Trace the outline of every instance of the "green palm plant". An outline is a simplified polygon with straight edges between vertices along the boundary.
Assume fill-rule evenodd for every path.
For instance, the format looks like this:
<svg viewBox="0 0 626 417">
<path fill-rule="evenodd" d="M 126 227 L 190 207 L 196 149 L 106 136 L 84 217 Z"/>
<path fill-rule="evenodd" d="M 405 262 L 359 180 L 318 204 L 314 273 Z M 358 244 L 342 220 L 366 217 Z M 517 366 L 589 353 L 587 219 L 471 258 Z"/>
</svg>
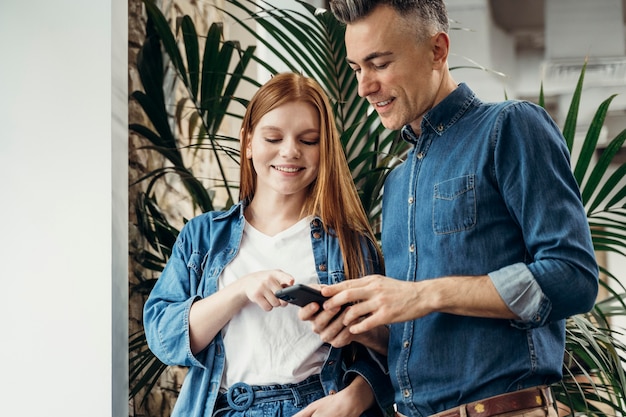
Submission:
<svg viewBox="0 0 626 417">
<path fill-rule="evenodd" d="M 156 151 L 167 159 L 172 166 L 151 172 L 137 181 L 152 180 L 149 189 L 164 175 L 171 173 L 178 175 L 195 204 L 203 211 L 213 210 L 212 200 L 206 188 L 184 163 L 181 148 L 186 145 L 178 140 L 170 125 L 172 118 L 176 120 L 179 131 L 183 134 L 182 120 L 188 120 L 188 142 L 186 146 L 198 149 L 205 147 L 213 153 L 220 173 L 220 179 L 231 203 L 235 200 L 232 189 L 224 170 L 223 157 L 238 161 L 238 150 L 228 146 L 227 142 L 237 142 L 237 139 L 220 135 L 219 130 L 225 117 L 232 101 L 240 102 L 243 110 L 248 102 L 234 95 L 242 79 L 259 86 L 255 81 L 243 75 L 253 55 L 255 47 L 249 47 L 242 51 L 236 41 L 222 41 L 223 29 L 220 23 L 212 24 L 204 40 L 204 48 L 201 61 L 198 35 L 190 16 L 184 16 L 179 24 L 184 43 L 184 55 L 180 50 L 176 38 L 163 14 L 151 0 L 144 1 L 148 17 L 146 40 L 138 57 L 138 69 L 145 92 L 138 91 L 132 92 L 132 98 L 139 103 L 153 125 L 153 129 L 140 124 L 130 124 L 130 130 L 146 138 L 151 144 L 147 148 Z M 182 84 L 186 92 L 175 105 L 175 116 L 165 101 L 164 88 L 167 78 L 163 69 L 173 70 L 175 76 Z M 229 72 L 229 66 L 235 53 L 240 54 L 235 69 Z M 165 51 L 170 65 L 163 65 L 162 47 Z"/>
<path fill-rule="evenodd" d="M 571 317 L 567 322 L 566 330 L 567 334 L 564 364 L 564 379 L 553 387 L 557 399 L 574 413 L 599 416 L 607 415 L 607 410 L 616 415 L 624 415 L 626 411 L 626 379 L 624 368 L 626 357 L 626 345 L 620 341 L 621 330 L 612 327 L 611 317 L 626 315 L 626 290 L 612 273 L 601 265 L 600 270 L 608 279 L 599 283 L 610 295 L 605 299 L 599 300 L 590 313 Z M 575 154 L 573 148 L 586 67 L 586 62 L 582 68 L 562 131 L 573 160 L 573 171 L 580 188 L 590 226 L 595 253 L 605 252 L 625 256 L 626 240 L 626 164 L 621 164 L 613 169 L 613 161 L 626 140 L 626 128 L 612 139 L 596 161 L 594 161 L 601 131 L 610 105 L 615 96 L 611 96 L 601 103 L 593 117 L 579 152 Z M 542 107 L 545 103 L 542 86 L 539 102 Z"/>
<path fill-rule="evenodd" d="M 161 210 L 156 191 L 157 186 L 169 176 L 177 176 L 188 194 L 191 205 L 202 212 L 214 210 L 213 194 L 185 161 L 185 152 L 193 156 L 201 152 L 209 152 L 220 174 L 217 182 L 227 195 L 227 205 L 236 200 L 237 184 L 230 181 L 224 167 L 226 160 L 239 162 L 238 148 L 231 143 L 238 143 L 238 139 L 219 134 L 222 123 L 227 116 L 243 117 L 228 111 L 232 102 L 240 103 L 240 109 L 244 111 L 247 101 L 234 95 L 242 80 L 259 86 L 255 81 L 245 77 L 244 73 L 253 56 L 254 46 L 242 50 L 236 41 L 224 41 L 222 24 L 213 23 L 204 37 L 199 37 L 190 16 L 185 16 L 180 20 L 178 29 L 182 38 L 183 52 L 163 13 L 151 0 L 144 3 L 147 11 L 146 39 L 137 58 L 137 66 L 144 91 L 134 91 L 131 96 L 141 107 L 152 125 L 130 123 L 129 129 L 146 139 L 148 143 L 144 148 L 161 155 L 167 162 L 139 178 L 133 185 L 147 182 L 145 190 L 139 193 L 135 204 L 137 225 L 148 246 L 133 254 L 135 261 L 146 270 L 160 272 L 169 258 L 172 247 L 179 231 Z M 130 398 L 146 387 L 148 393 L 166 367 L 148 350 L 144 332 L 140 331 L 131 336 L 129 343 L 129 364 Z M 148 294 L 156 280 L 139 277 L 139 283 L 132 290 Z M 176 96 L 176 86 L 182 86 L 179 100 L 170 106 L 167 99 Z M 204 47 L 201 51 L 199 39 L 203 41 Z M 233 61 L 234 70 L 228 69 Z"/>
<path fill-rule="evenodd" d="M 244 50 L 235 42 L 223 41 L 220 25 L 213 25 L 206 37 L 204 55 L 200 61 L 198 37 L 192 21 L 187 16 L 182 19 L 177 37 L 160 11 L 148 0 L 144 0 L 150 20 L 148 34 L 138 64 L 145 93 L 132 93 L 153 123 L 153 128 L 131 124 L 131 130 L 145 137 L 150 143 L 148 148 L 164 156 L 170 165 L 147 174 L 139 180 L 148 182 L 147 192 L 140 194 L 137 209 L 138 226 L 150 247 L 134 255 L 145 269 L 159 272 L 165 264 L 178 231 L 162 212 L 153 190 L 157 182 L 165 175 L 173 173 L 180 176 L 194 203 L 202 212 L 213 208 L 211 195 L 183 162 L 181 148 L 213 152 L 219 165 L 224 157 L 238 162 L 239 154 L 229 143 L 236 139 L 220 136 L 219 131 L 222 122 L 228 111 L 231 100 L 246 106 L 246 101 L 235 97 L 240 80 L 259 85 L 242 74 L 248 64 L 253 61 L 274 74 L 277 70 L 255 55 L 252 47 Z M 345 60 L 344 27 L 329 13 L 322 13 L 303 1 L 297 0 L 298 10 L 276 9 L 267 1 L 226 0 L 229 5 L 242 12 L 246 17 L 242 18 L 226 9 L 222 10 L 276 55 L 277 59 L 291 70 L 304 73 L 318 80 L 331 98 L 346 155 L 364 206 L 374 227 L 380 218 L 380 192 L 387 173 L 403 158 L 407 148 L 395 132 L 385 130 L 375 112 L 370 112 L 368 103 L 358 97 L 356 79 Z M 567 323 L 567 345 L 564 361 L 565 380 L 554 386 L 556 398 L 573 412 L 601 416 L 606 408 L 626 415 L 623 361 L 626 351 L 610 321 L 613 316 L 626 314 L 623 288 L 618 292 L 603 283 L 611 296 L 598 302 L 590 314 L 572 317 Z M 626 138 L 626 131 L 614 138 L 598 160 L 594 160 L 599 135 L 612 97 L 600 106 L 575 161 L 574 172 L 582 191 L 596 251 L 626 255 L 625 186 L 626 165 L 611 172 L 612 161 Z M 150 390 L 165 367 L 147 349 L 144 335 L 141 330 L 130 339 L 131 398 L 144 387 Z M 573 98 L 563 132 L 572 153 L 584 77 L 583 70 Z M 173 72 L 186 93 L 171 110 L 165 102 L 165 91 L 172 93 L 162 68 Z M 222 187 L 227 190 L 230 204 L 235 200 L 232 191 L 238 186 L 229 181 L 220 165 Z M 230 73 L 224 59 L 238 53 L 239 62 Z M 183 134 L 182 118 L 189 121 L 185 142 L 178 138 L 173 127 Z M 143 280 L 136 290 L 149 292 L 155 280 Z M 618 281 L 605 267 L 601 270 L 611 281 Z M 264 28 L 265 33 L 259 34 L 257 25 Z M 165 66 L 163 56 L 170 60 Z M 543 91 L 539 102 L 543 106 Z M 184 53 L 178 47 L 182 42 Z"/>
</svg>

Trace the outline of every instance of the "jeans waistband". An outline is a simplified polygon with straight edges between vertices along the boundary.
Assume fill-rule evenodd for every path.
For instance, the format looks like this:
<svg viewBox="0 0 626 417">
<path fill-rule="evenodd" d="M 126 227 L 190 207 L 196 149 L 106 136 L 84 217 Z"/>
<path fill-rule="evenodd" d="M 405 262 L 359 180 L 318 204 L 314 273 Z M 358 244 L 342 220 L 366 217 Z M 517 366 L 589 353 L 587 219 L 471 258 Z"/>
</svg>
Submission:
<svg viewBox="0 0 626 417">
<path fill-rule="evenodd" d="M 323 390 L 319 375 L 312 375 L 300 383 L 279 385 L 252 386 L 242 382 L 235 383 L 229 388 L 227 392 L 219 395 L 216 404 L 216 408 L 222 408 L 229 407 L 237 411 L 245 411 L 253 405 L 261 403 L 286 400 L 293 400 L 296 404 L 300 404 L 303 397 Z"/>
</svg>

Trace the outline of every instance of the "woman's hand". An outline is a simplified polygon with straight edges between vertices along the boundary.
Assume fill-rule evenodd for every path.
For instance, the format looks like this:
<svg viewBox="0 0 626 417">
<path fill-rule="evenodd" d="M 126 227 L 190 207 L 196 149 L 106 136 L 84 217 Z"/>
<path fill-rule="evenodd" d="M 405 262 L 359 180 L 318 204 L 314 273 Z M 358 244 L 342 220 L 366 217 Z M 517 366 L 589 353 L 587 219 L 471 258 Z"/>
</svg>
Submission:
<svg viewBox="0 0 626 417">
<path fill-rule="evenodd" d="M 295 281 L 291 275 L 279 270 L 268 270 L 252 273 L 240 278 L 230 285 L 239 289 L 241 293 L 245 295 L 246 300 L 258 304 L 264 311 L 269 311 L 276 307 L 284 306 L 288 305 L 285 301 L 281 300 L 275 296 L 275 292 L 287 286 L 291 286 Z"/>
<path fill-rule="evenodd" d="M 337 393 L 326 396 L 314 402 L 293 416 L 294 417 L 358 417 L 375 403 L 375 398 L 372 389 L 364 378 L 358 374 L 353 381 L 345 388 Z"/>
<path fill-rule="evenodd" d="M 204 349 L 230 320 L 236 314 L 248 303 L 255 303 L 267 312 L 276 307 L 287 306 L 286 302 L 279 299 L 274 295 L 275 291 L 293 284 L 295 280 L 291 275 L 279 270 L 267 270 L 245 275 L 229 285 L 206 298 L 194 302 L 190 309 L 189 318 L 190 341 L 191 349 L 194 354 Z"/>
</svg>

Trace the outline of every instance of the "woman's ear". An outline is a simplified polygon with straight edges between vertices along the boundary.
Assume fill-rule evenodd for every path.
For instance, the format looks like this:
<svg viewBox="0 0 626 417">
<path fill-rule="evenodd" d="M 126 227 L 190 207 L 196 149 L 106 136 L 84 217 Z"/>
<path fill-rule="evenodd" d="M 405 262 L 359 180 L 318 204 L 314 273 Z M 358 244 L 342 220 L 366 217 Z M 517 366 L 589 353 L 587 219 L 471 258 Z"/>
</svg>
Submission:
<svg viewBox="0 0 626 417">
<path fill-rule="evenodd" d="M 252 159 L 252 158 L 251 138 L 249 134 L 245 150 L 245 157 L 248 159 Z M 244 132 L 243 127 L 240 131 L 240 141 L 242 141 L 243 143 L 244 137 Z"/>
</svg>

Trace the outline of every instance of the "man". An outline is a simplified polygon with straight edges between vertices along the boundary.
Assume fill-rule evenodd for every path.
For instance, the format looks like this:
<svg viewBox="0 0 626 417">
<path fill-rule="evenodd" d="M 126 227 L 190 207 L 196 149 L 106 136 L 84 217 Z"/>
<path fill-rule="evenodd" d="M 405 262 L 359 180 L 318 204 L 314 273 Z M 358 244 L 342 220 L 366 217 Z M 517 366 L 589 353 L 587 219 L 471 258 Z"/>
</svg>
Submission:
<svg viewBox="0 0 626 417">
<path fill-rule="evenodd" d="M 454 82 L 447 63 L 450 46 L 447 14 L 443 0 L 333 0 L 329 6 L 338 19 L 346 23 L 345 40 L 348 60 L 356 75 L 360 94 L 371 103 L 388 129 L 401 129 L 402 138 L 414 145 L 405 162 L 390 174 L 384 186 L 382 240 L 387 276 L 370 276 L 323 288 L 323 294 L 334 297 L 323 306 L 332 313 L 342 304 L 356 302 L 343 316 L 343 322 L 355 338 L 382 324 L 391 324 L 387 355 L 399 413 L 412 417 L 433 415 L 487 417 L 499 414 L 533 416 L 556 415 L 548 386 L 562 377 L 566 317 L 591 310 L 597 293 L 598 271 L 585 212 L 569 162 L 569 154 L 560 131 L 543 109 L 528 102 L 515 101 L 487 104 L 480 101 L 467 85 Z M 303 317 L 317 309 L 307 306 L 302 313 Z M 325 338 L 338 344 L 339 336 Z"/>
</svg>

